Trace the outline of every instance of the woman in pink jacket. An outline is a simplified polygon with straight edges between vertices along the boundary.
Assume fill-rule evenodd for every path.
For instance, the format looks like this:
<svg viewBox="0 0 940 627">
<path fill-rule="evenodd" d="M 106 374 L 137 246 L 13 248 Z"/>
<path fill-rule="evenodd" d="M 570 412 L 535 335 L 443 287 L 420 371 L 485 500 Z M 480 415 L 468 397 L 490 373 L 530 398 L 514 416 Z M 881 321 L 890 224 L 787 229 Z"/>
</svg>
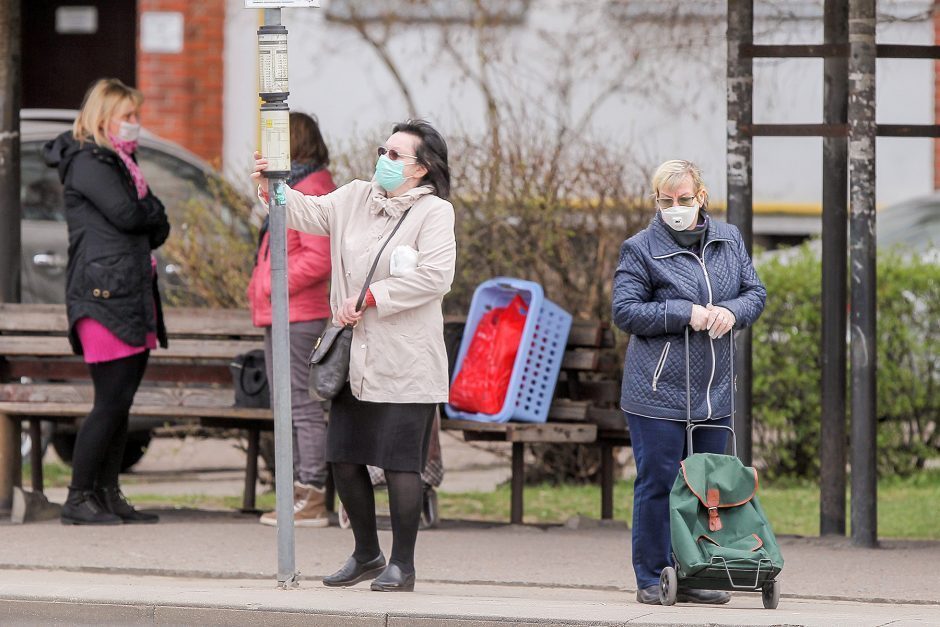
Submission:
<svg viewBox="0 0 940 627">
<path fill-rule="evenodd" d="M 295 459 L 294 508 L 294 525 L 305 527 L 325 527 L 329 525 L 325 496 L 327 470 L 325 458 L 326 422 L 320 402 L 311 398 L 308 392 L 307 358 L 313 346 L 331 315 L 329 281 L 331 269 L 329 238 L 287 229 L 291 394 Z M 290 118 L 291 172 L 288 182 L 294 189 L 310 195 L 321 195 L 333 191 L 336 187 L 328 170 L 329 155 L 316 120 L 308 115 L 292 111 Z M 272 319 L 270 249 L 267 218 L 262 227 L 256 263 L 248 289 L 248 294 L 254 326 L 265 327 L 264 351 L 268 381 L 273 381 L 271 330 Z M 276 512 L 270 512 L 261 516 L 260 523 L 276 526 Z"/>
</svg>

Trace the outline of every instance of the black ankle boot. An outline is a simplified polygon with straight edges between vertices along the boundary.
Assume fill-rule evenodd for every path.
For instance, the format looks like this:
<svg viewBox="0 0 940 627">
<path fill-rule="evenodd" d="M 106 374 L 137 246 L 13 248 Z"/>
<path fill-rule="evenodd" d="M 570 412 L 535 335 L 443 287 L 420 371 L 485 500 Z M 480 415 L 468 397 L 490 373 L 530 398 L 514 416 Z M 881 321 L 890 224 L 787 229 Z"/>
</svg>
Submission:
<svg viewBox="0 0 940 627">
<path fill-rule="evenodd" d="M 97 499 L 94 490 L 82 490 L 70 487 L 67 499 L 63 506 L 60 518 L 62 524 L 71 525 L 115 525 L 123 523 L 121 518 L 103 508 Z"/>
<path fill-rule="evenodd" d="M 154 514 L 150 514 L 138 511 L 129 503 L 118 486 L 111 486 L 109 487 L 98 488 L 95 492 L 104 509 L 116 516 L 125 523 L 130 524 L 153 524 L 159 522 L 159 517 Z"/>
</svg>

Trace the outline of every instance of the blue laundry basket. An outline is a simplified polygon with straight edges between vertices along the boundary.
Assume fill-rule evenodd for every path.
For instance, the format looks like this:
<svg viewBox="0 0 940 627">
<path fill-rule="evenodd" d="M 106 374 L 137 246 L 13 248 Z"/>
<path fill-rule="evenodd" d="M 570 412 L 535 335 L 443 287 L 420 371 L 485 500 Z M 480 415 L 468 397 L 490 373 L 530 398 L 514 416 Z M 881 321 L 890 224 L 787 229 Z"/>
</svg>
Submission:
<svg viewBox="0 0 940 627">
<path fill-rule="evenodd" d="M 459 372 L 478 324 L 483 315 L 494 308 L 506 306 L 518 294 L 525 300 L 529 308 L 502 411 L 496 414 L 484 414 L 462 411 L 448 404 L 444 409 L 449 418 L 501 423 L 513 420 L 527 422 L 545 422 L 554 393 L 573 317 L 554 303 L 546 299 L 542 287 L 537 283 L 509 277 L 498 277 L 481 283 L 475 290 L 454 370 L 454 379 Z"/>
</svg>

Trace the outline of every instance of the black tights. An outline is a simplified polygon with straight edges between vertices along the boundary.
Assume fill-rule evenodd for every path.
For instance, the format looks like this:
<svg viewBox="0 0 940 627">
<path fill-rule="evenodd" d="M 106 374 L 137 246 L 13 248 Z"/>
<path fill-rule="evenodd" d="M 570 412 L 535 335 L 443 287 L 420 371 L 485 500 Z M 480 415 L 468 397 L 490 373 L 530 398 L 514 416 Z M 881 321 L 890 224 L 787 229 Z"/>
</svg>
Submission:
<svg viewBox="0 0 940 627">
<path fill-rule="evenodd" d="M 380 552 L 376 523 L 374 491 L 366 465 L 346 463 L 332 463 L 334 481 L 337 491 L 348 514 L 355 539 L 354 558 L 360 562 L 366 562 L 378 556 Z M 393 541 L 390 561 L 407 573 L 414 572 L 414 552 L 423 501 L 423 484 L 419 473 L 384 470 L 388 488 Z"/>
<path fill-rule="evenodd" d="M 72 462 L 73 469 L 71 487 L 82 490 L 90 490 L 96 487 L 113 487 L 118 485 L 118 479 L 127 438 L 129 411 L 147 365 L 149 350 L 135 355 L 111 361 L 89 364 L 94 390 L 94 404 L 90 413 L 82 423 L 77 435 Z"/>
</svg>

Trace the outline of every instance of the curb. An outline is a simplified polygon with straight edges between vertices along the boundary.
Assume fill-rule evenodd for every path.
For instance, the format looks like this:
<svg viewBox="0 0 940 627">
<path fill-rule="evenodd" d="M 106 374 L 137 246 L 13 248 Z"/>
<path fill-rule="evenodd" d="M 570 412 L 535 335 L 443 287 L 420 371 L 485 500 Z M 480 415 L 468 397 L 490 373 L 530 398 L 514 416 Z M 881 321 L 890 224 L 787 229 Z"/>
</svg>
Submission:
<svg viewBox="0 0 940 627">
<path fill-rule="evenodd" d="M 233 571 L 221 572 L 190 570 L 172 570 L 152 568 L 116 568 L 87 566 L 79 567 L 56 567 L 22 564 L 0 564 L 0 570 L 63 572 L 111 575 L 140 576 L 150 576 L 185 579 L 270 581 L 273 586 L 276 579 L 275 573 L 244 572 Z M 632 596 L 637 592 L 635 588 L 612 586 L 600 586 L 569 584 L 535 583 L 519 581 L 509 581 L 454 579 L 422 579 L 421 583 L 469 586 L 487 586 L 513 588 L 565 589 L 607 592 L 619 592 Z M 826 601 L 896 605 L 925 606 L 939 606 L 940 602 L 931 600 L 829 595 L 788 594 L 781 594 L 781 599 L 808 601 Z M 321 581 L 322 577 L 301 575 L 299 581 L 310 583 Z M 0 601 L 6 599 L 15 597 L 0 597 Z"/>
</svg>

